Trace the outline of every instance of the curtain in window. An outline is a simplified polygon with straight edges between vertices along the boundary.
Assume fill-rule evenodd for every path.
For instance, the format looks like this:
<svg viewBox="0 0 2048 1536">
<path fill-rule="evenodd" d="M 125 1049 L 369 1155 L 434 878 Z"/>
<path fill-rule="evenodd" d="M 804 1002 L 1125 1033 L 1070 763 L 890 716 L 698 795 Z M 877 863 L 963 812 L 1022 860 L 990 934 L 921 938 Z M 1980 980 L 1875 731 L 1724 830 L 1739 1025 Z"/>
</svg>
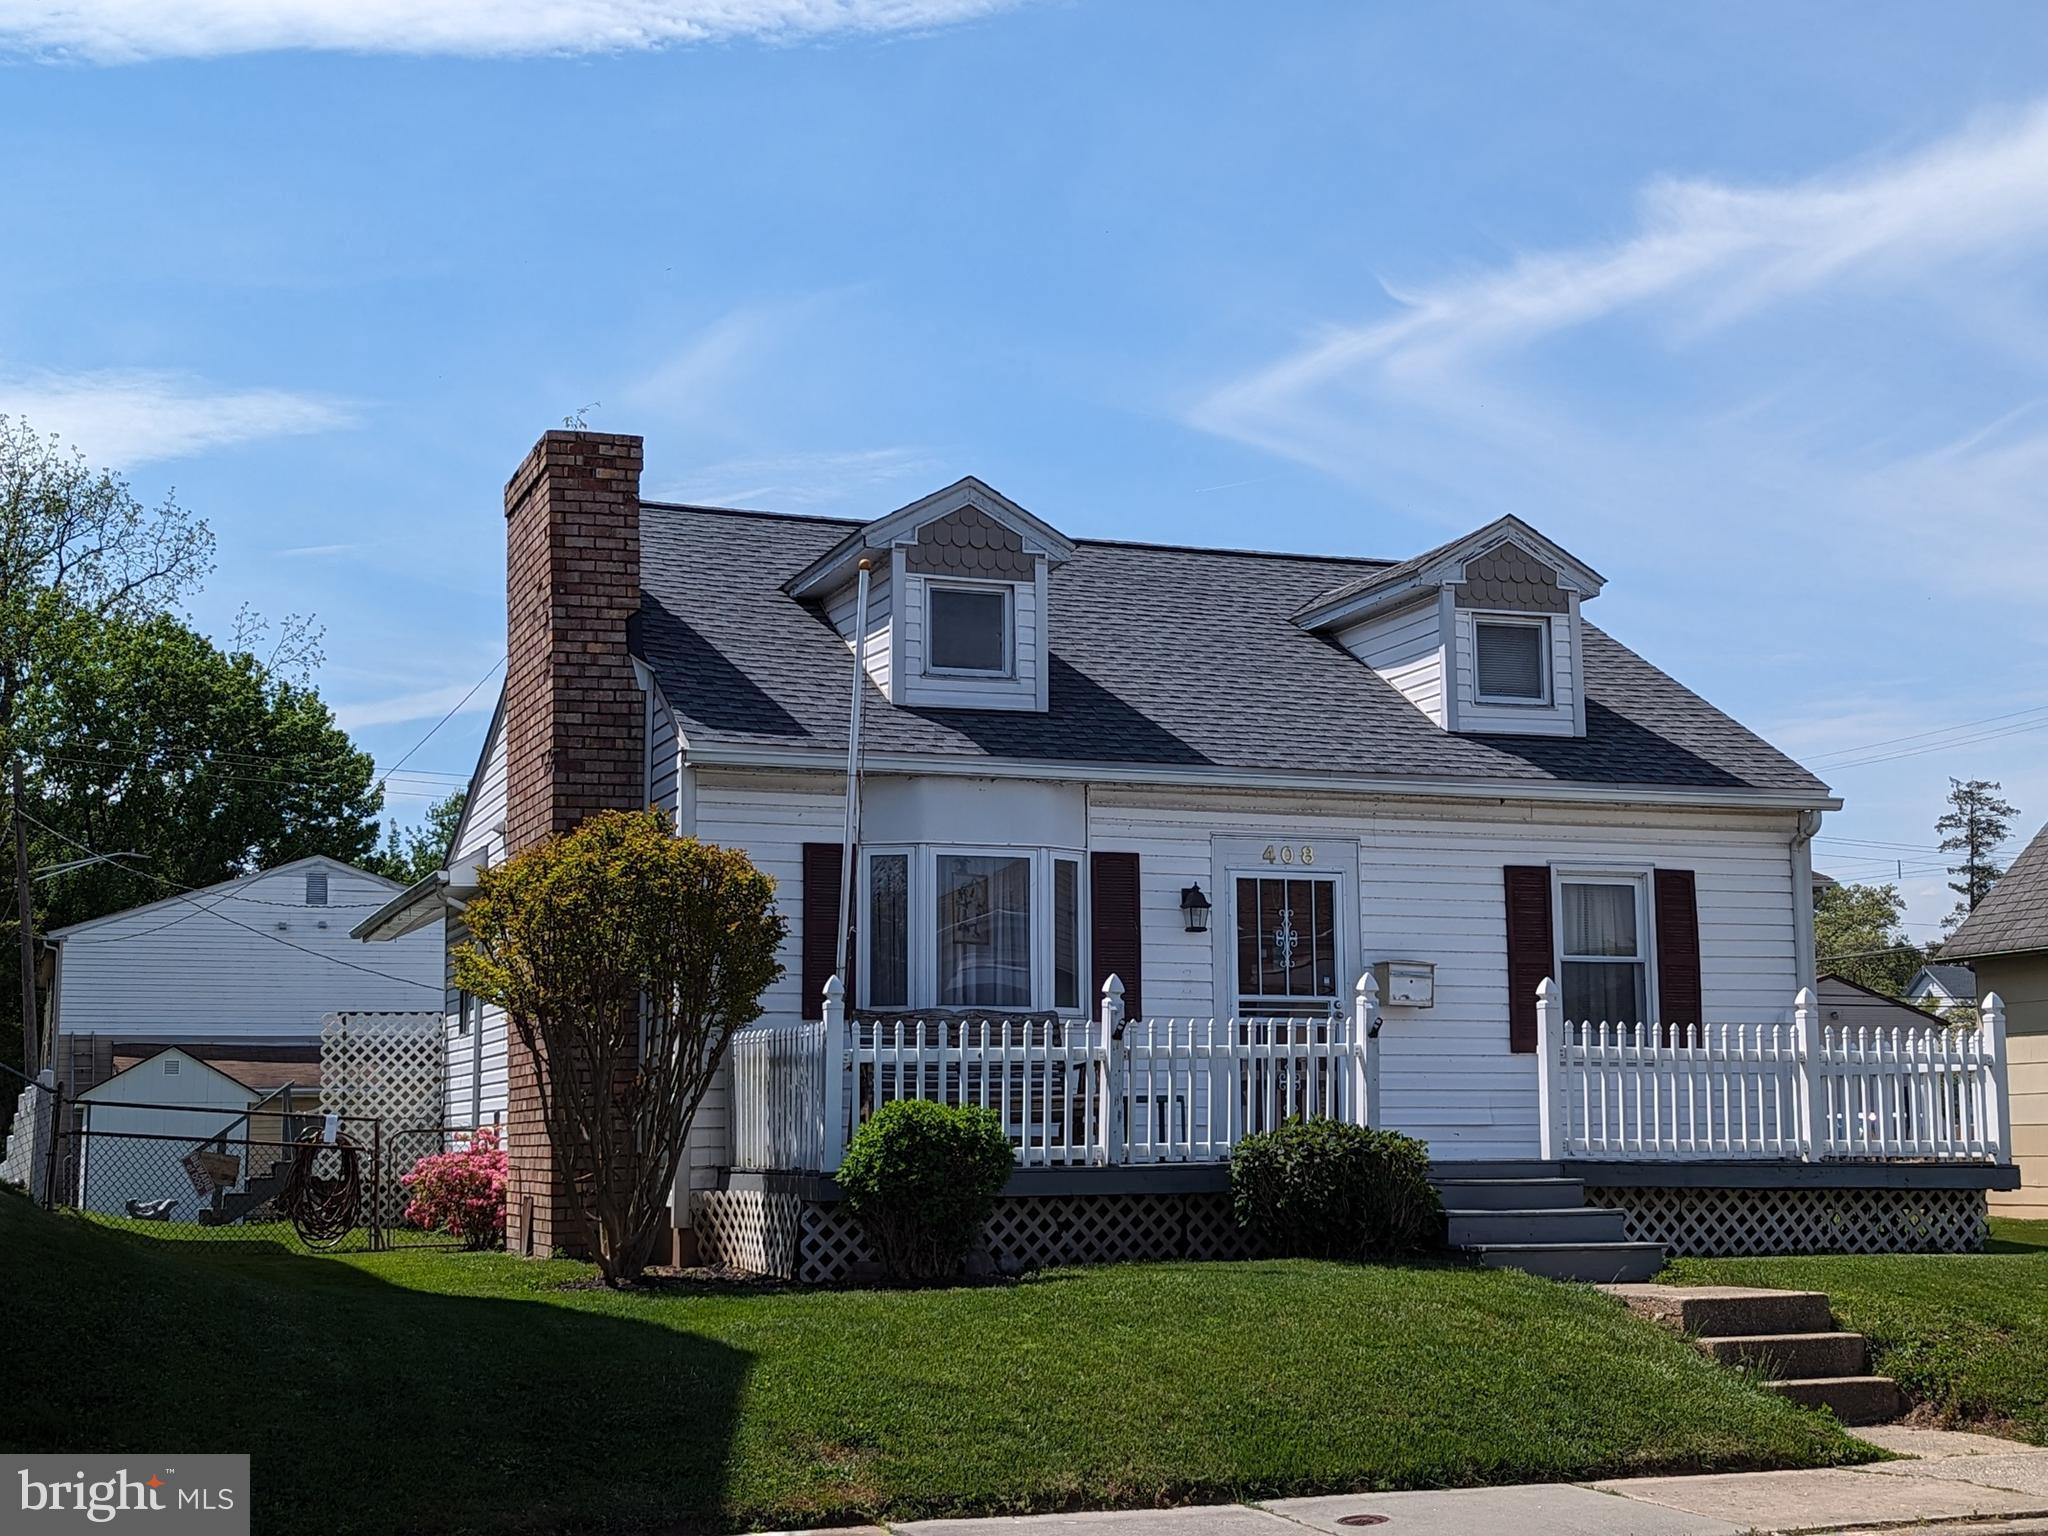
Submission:
<svg viewBox="0 0 2048 1536">
<path fill-rule="evenodd" d="M 1569 1023 L 1641 1024 L 1647 1009 L 1646 968 L 1641 962 L 1636 886 L 1632 884 L 1566 882 L 1561 886 L 1564 1009 Z"/>
<path fill-rule="evenodd" d="M 1634 885 L 1566 882 L 1562 885 L 1565 954 L 1575 956 L 1636 957 L 1639 953 L 1637 927 L 1637 894 Z"/>
<path fill-rule="evenodd" d="M 1031 1005 L 1030 857 L 992 855 L 940 855 L 937 860 L 937 962 L 938 1002 L 943 1006 L 1025 1008 Z"/>
</svg>

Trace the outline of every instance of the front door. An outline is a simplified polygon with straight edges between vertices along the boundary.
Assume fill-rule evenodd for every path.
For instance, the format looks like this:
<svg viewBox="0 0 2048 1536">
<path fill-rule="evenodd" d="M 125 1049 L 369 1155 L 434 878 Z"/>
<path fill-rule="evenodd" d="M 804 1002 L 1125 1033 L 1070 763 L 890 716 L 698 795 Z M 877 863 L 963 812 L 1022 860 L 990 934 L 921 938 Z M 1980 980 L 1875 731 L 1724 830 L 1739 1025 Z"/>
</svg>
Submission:
<svg viewBox="0 0 2048 1536">
<path fill-rule="evenodd" d="M 1337 929 L 1338 881 L 1334 875 L 1292 875 L 1281 877 L 1238 876 L 1235 880 L 1235 1002 L 1238 1016 L 1295 1016 L 1326 1015 L 1338 998 L 1339 954 Z"/>
</svg>

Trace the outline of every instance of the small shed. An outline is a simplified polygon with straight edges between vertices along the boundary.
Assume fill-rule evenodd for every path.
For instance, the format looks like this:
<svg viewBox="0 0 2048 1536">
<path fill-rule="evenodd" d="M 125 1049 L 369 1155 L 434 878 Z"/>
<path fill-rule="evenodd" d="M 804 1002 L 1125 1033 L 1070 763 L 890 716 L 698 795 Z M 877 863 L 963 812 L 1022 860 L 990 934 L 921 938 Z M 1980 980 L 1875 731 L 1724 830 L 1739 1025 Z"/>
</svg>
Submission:
<svg viewBox="0 0 2048 1536">
<path fill-rule="evenodd" d="M 248 1114 L 262 1093 L 174 1045 L 155 1051 L 78 1096 L 78 1205 L 114 1217 L 150 1212 L 150 1219 L 193 1221 L 217 1188 L 239 1188 L 248 1174 L 243 1165 Z"/>
</svg>

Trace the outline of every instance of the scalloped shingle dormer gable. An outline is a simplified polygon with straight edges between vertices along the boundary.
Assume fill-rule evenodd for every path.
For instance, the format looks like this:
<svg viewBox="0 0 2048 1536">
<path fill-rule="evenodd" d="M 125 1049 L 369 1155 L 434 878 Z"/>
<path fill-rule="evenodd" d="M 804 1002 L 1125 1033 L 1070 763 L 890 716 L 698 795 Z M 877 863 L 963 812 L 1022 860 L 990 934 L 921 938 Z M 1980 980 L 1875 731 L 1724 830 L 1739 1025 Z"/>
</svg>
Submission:
<svg viewBox="0 0 2048 1536">
<path fill-rule="evenodd" d="M 1585 733 L 1584 666 L 1579 604 L 1602 589 L 1600 575 L 1519 519 L 1507 517 L 1410 560 L 1394 563 L 1318 596 L 1295 614 L 1302 627 L 1330 635 L 1444 730 L 1471 734 L 1581 736 Z"/>
<path fill-rule="evenodd" d="M 793 597 L 821 602 L 833 627 L 858 651 L 868 675 L 891 703 L 954 709 L 1045 711 L 1048 705 L 1050 616 L 1047 571 L 1071 557 L 1074 547 L 1063 535 L 980 480 L 968 477 L 854 530 L 784 586 Z M 863 560 L 870 570 L 866 631 L 859 634 L 858 579 Z"/>
</svg>

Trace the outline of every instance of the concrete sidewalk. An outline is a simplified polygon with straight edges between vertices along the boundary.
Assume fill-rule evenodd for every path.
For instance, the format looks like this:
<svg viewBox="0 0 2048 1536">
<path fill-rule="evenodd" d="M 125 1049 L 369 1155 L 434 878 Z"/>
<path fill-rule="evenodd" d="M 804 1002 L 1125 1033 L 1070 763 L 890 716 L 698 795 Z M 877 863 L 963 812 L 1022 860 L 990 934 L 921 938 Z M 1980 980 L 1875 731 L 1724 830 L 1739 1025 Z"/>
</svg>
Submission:
<svg viewBox="0 0 2048 1536">
<path fill-rule="evenodd" d="M 1859 1468 L 1629 1479 L 1608 1482 L 1334 1496 L 1176 1509 L 910 1522 L 891 1527 L 900 1536 L 1304 1536 L 1305 1531 L 1346 1536 L 1364 1526 L 1395 1536 L 1742 1536 L 1746 1533 L 1856 1533 L 1934 1527 L 1949 1536 L 2048 1533 L 2048 1450 L 1977 1435 L 1889 1426 L 1858 1431 L 1869 1442 L 1914 1459 Z"/>
</svg>

